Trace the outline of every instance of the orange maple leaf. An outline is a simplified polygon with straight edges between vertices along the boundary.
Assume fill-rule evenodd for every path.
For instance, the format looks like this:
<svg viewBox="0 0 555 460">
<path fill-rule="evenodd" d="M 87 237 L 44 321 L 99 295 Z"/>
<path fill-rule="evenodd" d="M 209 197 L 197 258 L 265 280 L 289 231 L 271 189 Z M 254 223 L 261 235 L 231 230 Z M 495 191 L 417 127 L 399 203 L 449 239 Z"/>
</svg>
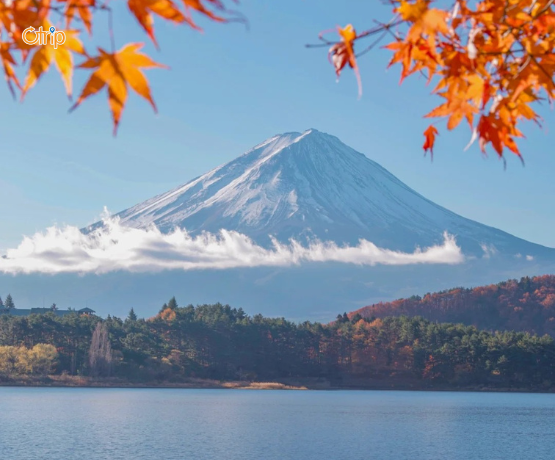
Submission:
<svg viewBox="0 0 555 460">
<path fill-rule="evenodd" d="M 86 52 L 81 42 L 77 37 L 77 31 L 69 30 L 65 31 L 66 41 L 62 44 L 58 44 L 56 48 L 48 42 L 46 45 L 38 45 L 33 48 L 30 66 L 21 95 L 22 100 L 25 96 L 29 89 L 33 87 L 40 78 L 50 67 L 53 61 L 61 76 L 65 86 L 67 95 L 71 98 L 72 92 L 73 58 L 72 53 L 86 55 Z M 52 26 L 49 22 L 44 22 L 44 29 L 47 30 Z"/>
<path fill-rule="evenodd" d="M 359 98 L 362 94 L 362 87 L 359 69 L 354 51 L 354 41 L 356 40 L 357 36 L 356 32 L 352 25 L 349 24 L 344 28 L 337 27 L 338 34 L 340 35 L 342 41 L 333 45 L 329 50 L 328 54 L 328 58 L 335 68 L 337 77 L 339 78 L 342 70 L 348 64 L 354 70 L 357 80 L 359 94 Z"/>
<path fill-rule="evenodd" d="M 15 84 L 17 88 L 22 89 L 18 79 L 13 66 L 16 66 L 16 62 L 13 58 L 10 52 L 9 43 L 2 42 L 0 45 L 0 56 L 4 70 L 5 78 L 9 89 L 13 97 L 15 97 L 15 91 L 12 84 Z"/>
<path fill-rule="evenodd" d="M 90 36 L 92 33 L 92 25 L 93 15 L 92 10 L 96 5 L 96 0 L 57 0 L 60 2 L 65 2 L 66 4 L 65 16 L 66 20 L 66 28 L 69 28 L 74 19 L 76 14 L 79 15 L 81 20 L 85 26 Z"/>
<path fill-rule="evenodd" d="M 76 108 L 87 98 L 97 93 L 106 86 L 108 87 L 108 97 L 114 125 L 114 135 L 116 135 L 122 112 L 126 102 L 128 91 L 128 84 L 138 94 L 149 102 L 156 114 L 157 109 L 151 94 L 147 80 L 140 68 L 165 68 L 167 67 L 155 62 L 145 54 L 137 52 L 143 47 L 143 44 L 131 43 L 114 53 L 108 53 L 99 47 L 100 55 L 89 59 L 78 67 L 81 68 L 96 69 L 85 85 L 77 101 L 70 109 L 71 112 Z"/>
<path fill-rule="evenodd" d="M 433 156 L 433 150 L 435 142 L 436 137 L 438 134 L 438 130 L 432 125 L 431 125 L 424 131 L 425 141 L 423 145 L 424 153 L 425 153 L 429 150 L 431 154 L 432 158 Z"/>
<path fill-rule="evenodd" d="M 187 21 L 192 27 L 197 28 L 195 24 L 187 18 L 185 16 L 177 7 L 172 0 L 128 0 L 128 8 L 134 15 L 139 23 L 157 47 L 158 45 L 154 33 L 154 21 L 152 15 L 153 13 L 171 22 L 180 23 Z"/>
</svg>

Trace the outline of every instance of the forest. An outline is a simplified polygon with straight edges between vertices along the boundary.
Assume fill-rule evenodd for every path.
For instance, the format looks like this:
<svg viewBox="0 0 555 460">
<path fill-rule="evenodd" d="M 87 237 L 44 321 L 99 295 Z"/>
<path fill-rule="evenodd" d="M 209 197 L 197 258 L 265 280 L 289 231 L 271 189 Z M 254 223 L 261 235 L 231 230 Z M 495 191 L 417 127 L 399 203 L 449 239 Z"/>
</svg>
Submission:
<svg viewBox="0 0 555 460">
<path fill-rule="evenodd" d="M 384 318 L 390 316 L 421 316 L 432 321 L 456 323 L 461 323 L 475 326 L 480 329 L 493 331 L 498 330 L 511 330 L 529 332 L 533 334 L 555 336 L 555 275 L 545 275 L 536 277 L 524 277 L 519 280 L 510 280 L 496 284 L 471 288 L 456 288 L 422 296 L 415 296 L 390 302 L 377 303 L 351 313 L 350 317 L 356 316 Z"/>
<path fill-rule="evenodd" d="M 360 314 L 353 315 L 341 314 L 330 324 L 306 322 L 297 324 L 281 318 L 266 318 L 260 315 L 249 316 L 243 310 L 220 304 L 180 307 L 173 297 L 153 318 L 139 319 L 132 309 L 126 319 L 74 314 L 59 317 L 52 313 L 22 317 L 8 314 L 0 315 L 0 382 L 8 384 L 24 377 L 55 375 L 80 376 L 84 379 L 116 379 L 130 383 L 182 382 L 192 378 L 225 381 L 237 380 L 259 382 L 325 381 L 336 387 L 523 389 L 545 391 L 555 388 L 555 343 L 549 335 L 542 337 L 525 332 L 486 332 L 472 326 L 438 323 L 418 317 L 363 318 Z"/>
</svg>

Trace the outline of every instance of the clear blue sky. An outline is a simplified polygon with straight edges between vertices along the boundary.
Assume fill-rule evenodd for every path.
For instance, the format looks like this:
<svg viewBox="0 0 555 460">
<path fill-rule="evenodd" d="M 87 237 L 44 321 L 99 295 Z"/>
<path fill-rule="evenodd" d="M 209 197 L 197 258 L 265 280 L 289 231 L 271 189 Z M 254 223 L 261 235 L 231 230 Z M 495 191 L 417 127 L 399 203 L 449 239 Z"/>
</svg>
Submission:
<svg viewBox="0 0 555 460">
<path fill-rule="evenodd" d="M 463 153 L 471 134 L 466 127 L 439 137 L 433 163 L 422 155 L 422 131 L 428 124 L 422 117 L 436 102 L 419 78 L 398 86 L 399 68 L 386 70 L 388 52 L 379 49 L 365 56 L 360 63 L 364 89 L 363 99 L 358 100 L 355 78 L 348 70 L 337 85 L 333 70 L 327 61 L 325 49 L 305 50 L 304 43 L 315 42 L 319 31 L 350 22 L 359 30 L 372 26 L 372 18 L 389 19 L 378 2 L 323 0 L 243 0 L 240 7 L 251 23 L 249 32 L 240 24 L 218 25 L 199 20 L 206 30 L 203 34 L 157 22 L 160 53 L 148 45 L 145 50 L 172 69 L 147 71 L 160 114 L 155 116 L 147 103 L 133 95 L 128 102 L 117 138 L 112 137 L 111 121 L 105 95 L 95 96 L 70 115 L 62 83 L 54 70 L 48 73 L 22 104 L 11 101 L 8 91 L 1 88 L 0 136 L 1 145 L 0 251 L 19 243 L 23 234 L 31 234 L 55 223 L 83 226 L 96 220 L 105 205 L 114 213 L 178 185 L 234 157 L 274 134 L 313 128 L 338 136 L 341 140 L 376 161 L 426 197 L 462 215 L 544 245 L 555 246 L 555 179 L 554 137 L 548 130 L 555 125 L 555 115 L 549 111 L 543 112 L 546 129 L 526 128 L 527 140 L 521 141 L 526 168 L 515 158 L 509 158 L 507 171 L 493 154 L 484 160 L 476 146 Z M 115 23 L 118 47 L 127 41 L 145 41 L 144 35 L 131 17 L 117 13 Z M 109 46 L 106 32 L 98 25 L 100 45 Z M 83 76 L 78 70 L 75 81 L 77 92 L 83 86 Z"/>
</svg>

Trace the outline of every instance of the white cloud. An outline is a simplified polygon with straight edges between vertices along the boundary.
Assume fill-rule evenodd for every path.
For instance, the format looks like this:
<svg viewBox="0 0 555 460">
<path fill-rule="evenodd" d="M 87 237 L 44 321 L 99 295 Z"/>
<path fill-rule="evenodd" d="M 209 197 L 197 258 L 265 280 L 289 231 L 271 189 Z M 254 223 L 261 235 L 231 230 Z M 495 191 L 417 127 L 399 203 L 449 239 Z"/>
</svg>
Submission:
<svg viewBox="0 0 555 460">
<path fill-rule="evenodd" d="M 526 259 L 527 261 L 531 261 L 534 260 L 534 257 L 530 255 L 526 255 Z"/>
<path fill-rule="evenodd" d="M 223 269 L 241 267 L 274 266 L 286 266 L 297 265 L 303 262 L 325 262 L 330 261 L 363 265 L 457 264 L 464 262 L 464 257 L 454 238 L 445 232 L 443 244 L 423 249 L 418 248 L 412 253 L 399 252 L 380 248 L 364 239 L 356 246 L 341 247 L 331 242 L 315 242 L 306 247 L 292 240 L 289 244 L 281 244 L 274 240 L 272 249 L 267 249 L 257 245 L 245 235 L 236 232 L 222 230 L 217 235 L 207 233 L 193 237 L 184 230 L 177 229 L 172 233 L 164 234 L 154 227 L 147 229 L 136 229 L 120 225 L 118 220 L 105 219 L 105 227 L 86 235 L 76 227 L 51 227 L 30 237 L 25 237 L 17 248 L 7 250 L 6 256 L 0 259 L 0 272 L 13 274 L 22 273 L 95 273 L 99 274 L 116 271 L 143 272 L 155 272 L 165 270 Z"/>
<path fill-rule="evenodd" d="M 484 253 L 483 258 L 488 259 L 489 259 L 493 256 L 498 252 L 495 246 L 493 245 L 489 245 L 489 246 L 483 243 L 479 245 L 481 246 L 481 248 Z"/>
</svg>

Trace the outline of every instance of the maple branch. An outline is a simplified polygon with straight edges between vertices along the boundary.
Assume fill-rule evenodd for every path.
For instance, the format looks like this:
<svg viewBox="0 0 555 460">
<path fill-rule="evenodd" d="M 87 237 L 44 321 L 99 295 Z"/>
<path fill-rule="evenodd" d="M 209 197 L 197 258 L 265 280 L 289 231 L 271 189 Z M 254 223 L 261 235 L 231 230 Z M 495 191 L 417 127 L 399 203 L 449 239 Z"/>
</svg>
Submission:
<svg viewBox="0 0 555 460">
<path fill-rule="evenodd" d="M 553 87 L 555 87 L 555 83 L 553 80 L 553 76 L 549 74 L 541 64 L 537 61 L 536 57 L 530 54 L 529 55 L 529 56 L 532 61 L 542 72 L 547 78 Z"/>
<path fill-rule="evenodd" d="M 381 35 L 365 49 L 356 55 L 357 58 L 365 54 L 374 48 L 389 32 L 391 27 L 398 25 L 405 21 L 397 21 L 398 15 L 396 15 L 386 24 L 375 21 L 378 24 L 384 29 Z M 360 35 L 357 39 L 361 37 Z"/>
<path fill-rule="evenodd" d="M 365 54 L 372 50 L 388 33 L 389 31 L 387 27 L 380 36 L 362 51 L 357 54 L 356 55 L 357 58 L 364 55 Z"/>
<path fill-rule="evenodd" d="M 529 65 L 532 60 L 532 56 L 530 55 L 528 55 L 526 61 L 520 66 L 516 75 L 515 76 L 515 77 L 521 74 L 524 69 Z"/>
<path fill-rule="evenodd" d="M 402 20 L 394 21 L 397 16 L 390 21 L 391 22 L 384 24 L 378 22 L 379 26 L 373 28 L 363 32 L 357 35 L 354 41 L 358 41 L 358 40 L 372 36 L 381 32 L 385 32 L 394 26 L 399 25 L 406 21 Z M 328 40 L 323 36 L 327 33 L 336 32 L 336 29 L 331 29 L 321 33 L 318 38 L 324 43 L 310 44 L 305 44 L 305 48 L 318 48 L 332 46 L 336 44 L 341 43 L 341 41 L 332 41 Z M 374 44 L 372 47 L 376 45 Z"/>
<path fill-rule="evenodd" d="M 550 0 L 547 4 L 543 9 L 539 11 L 533 19 L 536 19 L 543 14 L 548 11 L 555 2 L 555 0 Z"/>
<path fill-rule="evenodd" d="M 393 27 L 404 23 L 404 20 L 398 20 L 398 15 L 396 15 L 387 23 L 382 23 L 375 21 L 373 21 L 380 25 L 376 27 L 367 31 L 363 32 L 357 36 L 355 40 L 358 40 L 378 33 L 383 30 L 387 30 Z"/>
</svg>

